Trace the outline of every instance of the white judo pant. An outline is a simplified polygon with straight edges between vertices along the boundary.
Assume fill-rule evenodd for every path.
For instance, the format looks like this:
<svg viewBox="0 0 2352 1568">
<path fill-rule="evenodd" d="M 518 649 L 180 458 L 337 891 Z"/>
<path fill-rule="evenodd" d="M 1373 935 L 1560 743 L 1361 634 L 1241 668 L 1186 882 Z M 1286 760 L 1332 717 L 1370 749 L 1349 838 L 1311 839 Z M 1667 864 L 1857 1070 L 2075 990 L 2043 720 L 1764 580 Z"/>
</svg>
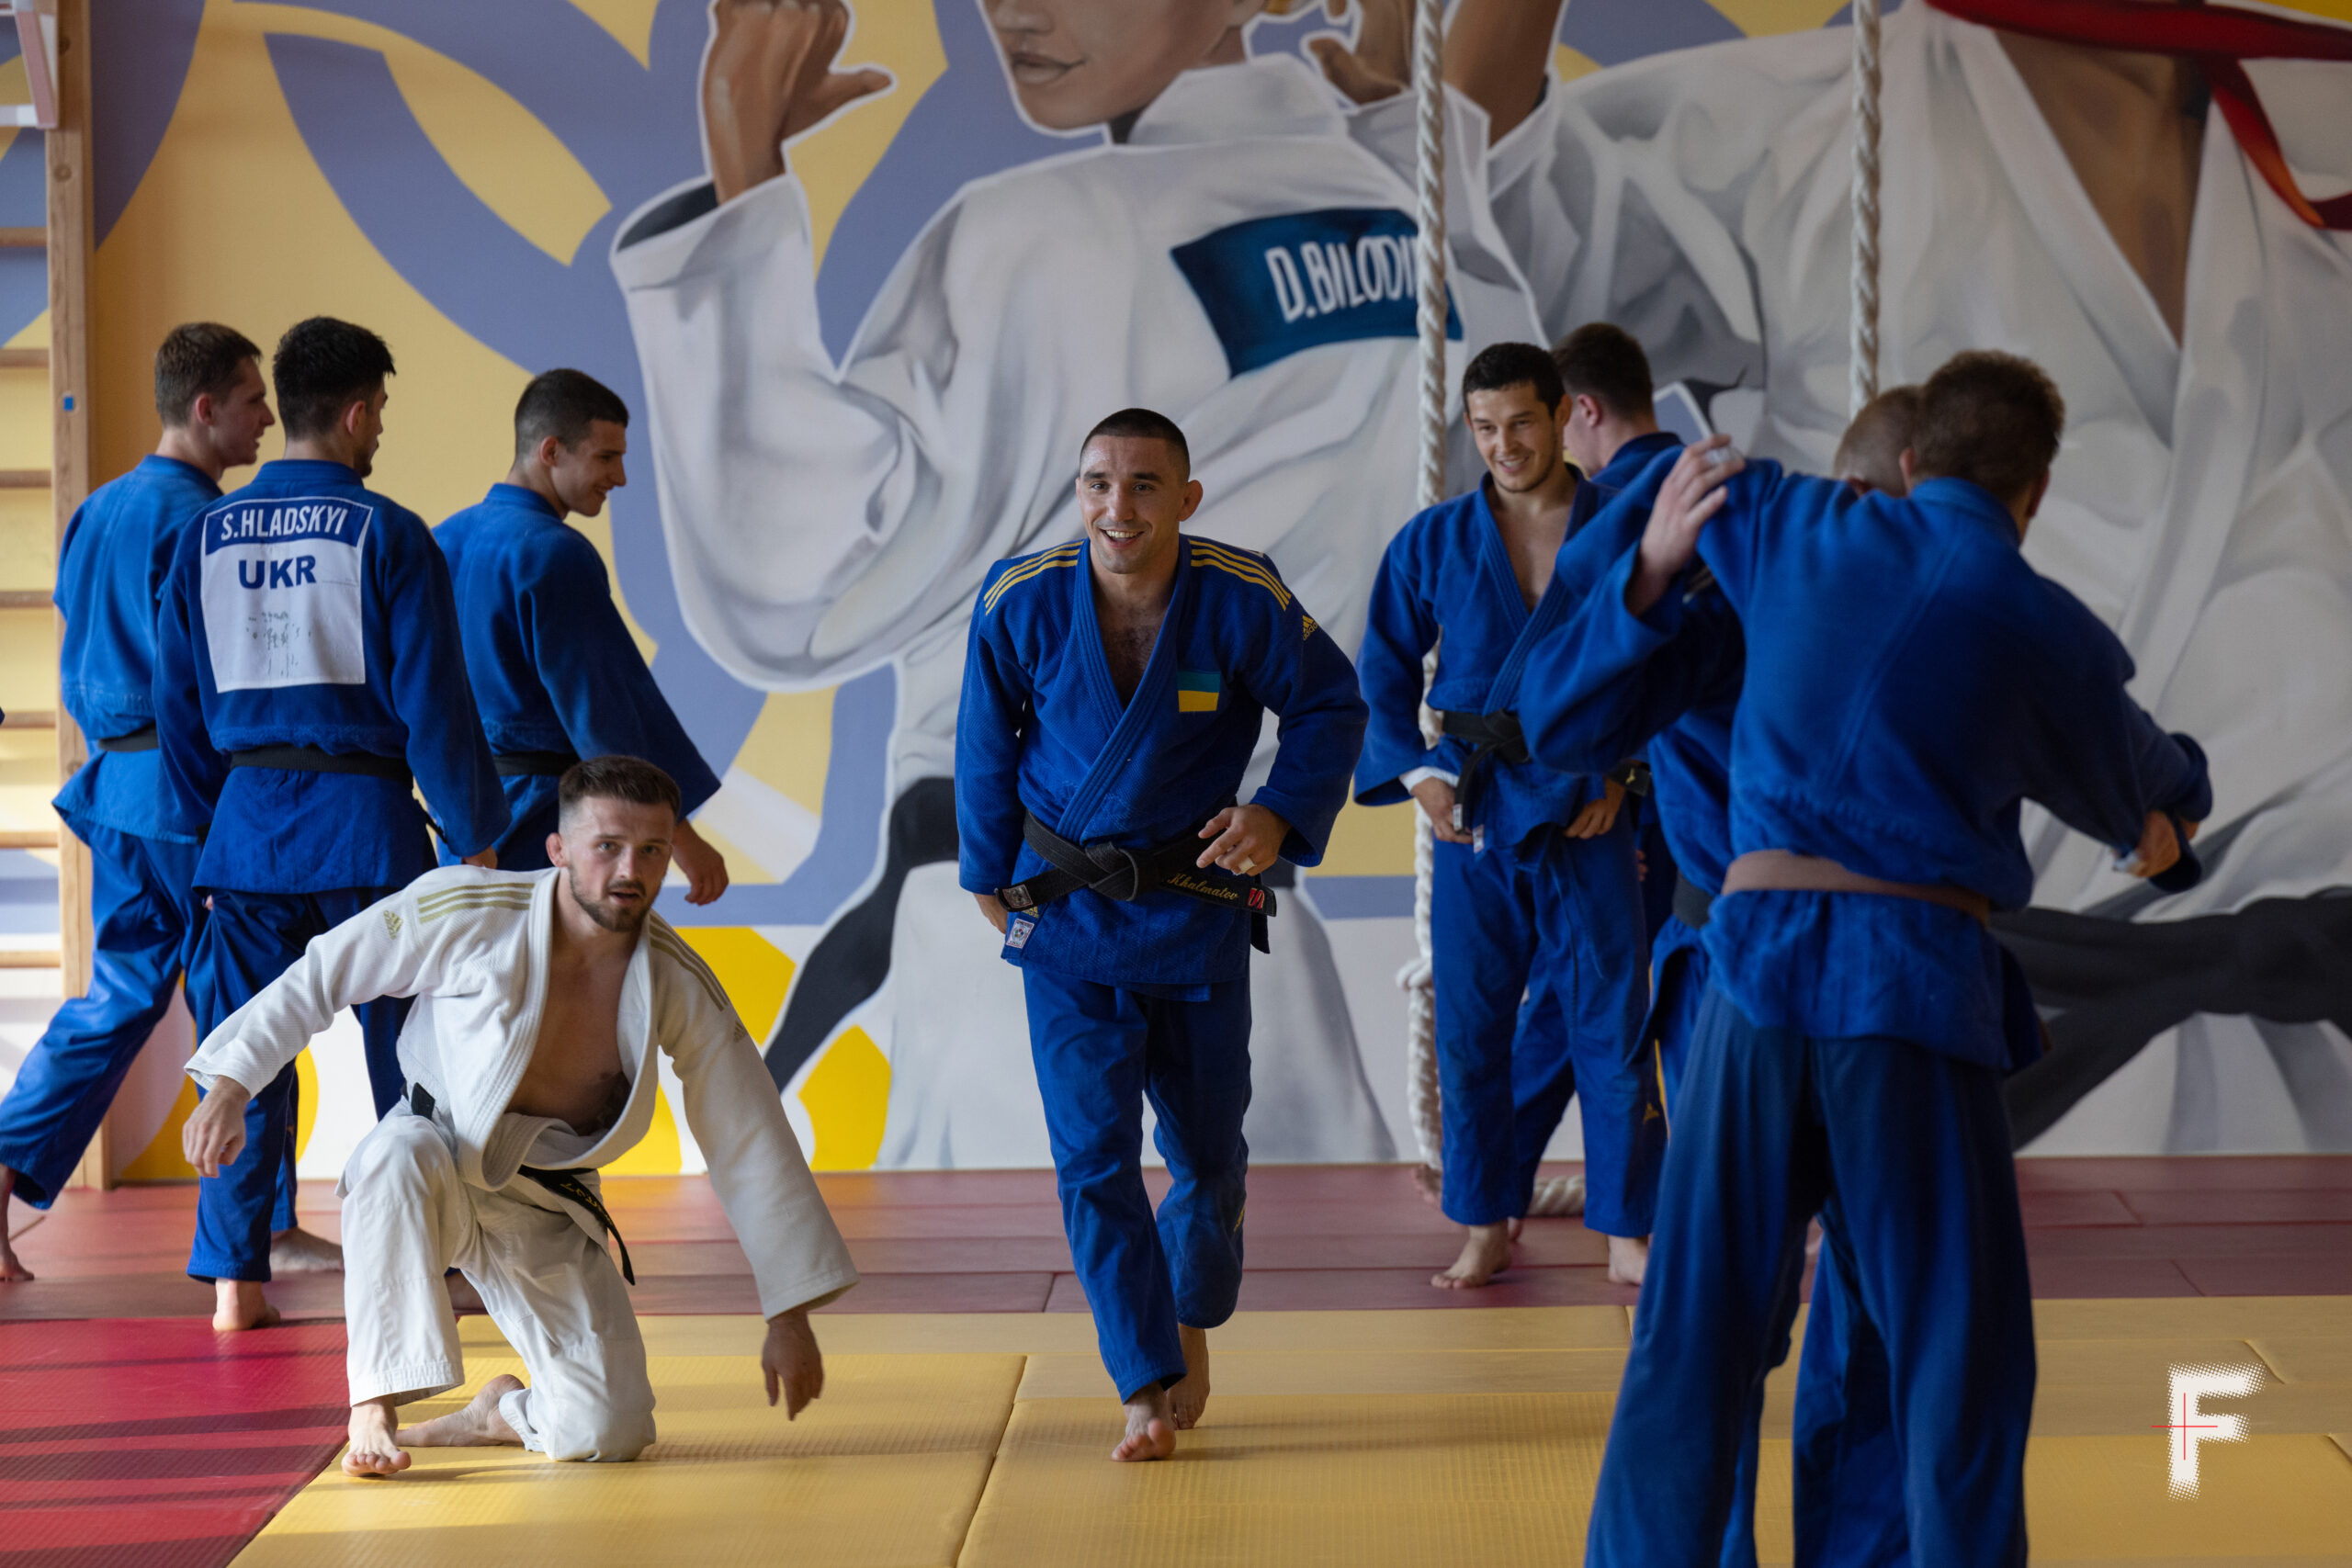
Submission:
<svg viewBox="0 0 2352 1568">
<path fill-rule="evenodd" d="M 463 1383 L 462 1348 L 443 1275 L 454 1266 L 474 1285 L 490 1315 L 525 1363 L 529 1387 L 503 1396 L 499 1412 L 529 1449 L 558 1460 L 630 1461 L 655 1439 L 654 1405 L 644 1345 L 623 1280 L 607 1253 L 551 1198 L 526 1179 L 492 1192 L 462 1182 L 449 1145 L 434 1122 L 398 1106 L 364 1138 L 346 1164 L 341 1184 L 350 1397 L 354 1404 L 386 1395 L 405 1404 Z"/>
</svg>

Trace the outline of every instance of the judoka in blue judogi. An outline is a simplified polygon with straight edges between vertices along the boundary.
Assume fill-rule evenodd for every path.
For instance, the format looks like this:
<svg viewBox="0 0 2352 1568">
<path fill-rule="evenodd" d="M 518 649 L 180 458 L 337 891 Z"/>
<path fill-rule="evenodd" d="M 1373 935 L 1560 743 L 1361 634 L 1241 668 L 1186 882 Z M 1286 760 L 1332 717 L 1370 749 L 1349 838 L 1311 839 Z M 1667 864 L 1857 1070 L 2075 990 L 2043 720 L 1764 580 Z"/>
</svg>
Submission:
<svg viewBox="0 0 2352 1568">
<path fill-rule="evenodd" d="M 1608 1448 L 1587 1553 L 1595 1564 L 1717 1562 L 1765 1372 L 1793 1314 L 1806 1218 L 1818 1210 L 1850 1300 L 1884 1342 L 1892 1447 L 1903 1468 L 1903 1540 L 1917 1562 L 2023 1563 L 2022 1456 L 2034 1382 L 2030 1305 L 2000 1076 L 2036 1047 L 2032 1008 L 1983 923 L 1987 908 L 2021 906 L 2032 881 L 2017 825 L 2026 797 L 2154 873 L 2171 862 L 2176 829 L 2211 807 L 2201 752 L 2158 729 L 2124 692 L 2132 667 L 2119 642 L 2081 604 L 2024 565 L 2018 540 L 2043 490 L 2064 412 L 2041 372 L 2007 355 L 1964 355 L 1924 390 L 1912 495 L 1897 501 L 1754 463 L 1705 502 L 1724 473 L 1696 448 L 1667 481 L 1645 545 L 1602 584 L 1668 639 L 1691 603 L 1679 577 L 1693 544 L 1744 627 L 1747 673 L 1732 732 L 1731 861 L 1703 937 L 1714 971 L 1676 1111 L 1648 1281 Z M 1821 1509 L 1799 1495 L 1799 1562 L 1882 1562 L 1883 1520 Z"/>
<path fill-rule="evenodd" d="M 260 434 L 272 423 L 254 344 L 228 327 L 198 321 L 174 329 L 156 353 L 155 400 L 165 428 L 157 449 L 126 474 L 97 488 L 75 512 L 60 549 L 55 602 L 64 619 L 60 664 L 60 700 L 93 750 L 53 803 L 62 822 L 89 848 L 93 958 L 88 992 L 60 1006 L 0 1103 L 0 1207 L 13 1191 L 36 1208 L 48 1208 L 90 1143 L 130 1066 L 169 1007 L 191 923 L 197 836 L 175 824 L 164 803 L 153 702 L 155 609 L 159 588 L 182 534 L 203 507 L 219 498 L 221 473 L 254 461 Z M 291 1160 L 279 1166 L 273 1230 L 295 1227 Z M 0 1229 L 0 1280 L 24 1275 Z"/>
<path fill-rule="evenodd" d="M 1201 500 L 1180 431 L 1160 415 L 1132 409 L 1106 419 L 1083 446 L 1079 494 L 1087 537 L 991 568 L 975 608 L 958 721 L 956 782 L 961 880 L 1003 935 L 1003 957 L 1023 970 L 1035 1061 L 1075 1267 L 1095 1318 L 1102 1359 L 1128 1408 L 1118 1459 L 1164 1458 L 1206 1399 L 1205 1335 L 1233 1312 L 1242 1274 L 1251 944 L 1265 945 L 1275 895 L 1261 880 L 1278 857 L 1303 867 L 1320 861 L 1361 743 L 1365 714 L 1351 665 L 1265 557 L 1177 531 Z M 1155 1218 L 1142 1179 L 1140 1112 L 1148 1100 L 1172 1184 Z M 1267 713 L 1280 727 L 1273 766 L 1247 806 L 1235 804 Z"/>
<path fill-rule="evenodd" d="M 1464 372 L 1464 407 L 1490 474 L 1478 489 L 1417 515 L 1393 539 L 1375 579 L 1359 671 L 1372 714 L 1355 797 L 1367 806 L 1419 798 L 1438 831 L 1431 912 L 1442 1129 L 1441 1202 L 1449 1218 L 1472 1228 L 1462 1259 L 1434 1283 L 1478 1286 L 1509 1261 L 1507 1224 L 1527 1213 L 1542 1153 L 1572 1095 L 1581 1101 L 1586 1164 L 1585 1223 L 1611 1237 L 1611 1268 L 1632 1283 L 1640 1278 L 1639 1239 L 1648 1234 L 1666 1126 L 1638 1061 L 1645 936 L 1631 816 L 1620 812 L 1623 788 L 1604 773 L 1563 773 L 1530 758 L 1516 718 L 1530 652 L 1577 606 L 1580 584 L 1546 569 L 1601 507 L 1605 492 L 1577 478 L 1560 453 L 1560 382 L 1549 354 L 1530 344 L 1488 348 Z M 1428 705 L 1444 716 L 1445 736 L 1431 747 L 1419 728 L 1424 656 L 1439 652 Z"/>
<path fill-rule="evenodd" d="M 159 609 L 155 711 L 173 810 L 204 839 L 194 881 L 211 907 L 189 963 L 189 995 L 200 1036 L 291 964 L 310 940 L 434 866 L 426 818 L 411 793 L 420 786 L 446 842 L 481 864 L 509 818 L 466 675 L 447 564 L 422 519 L 362 483 L 379 441 L 390 354 L 371 332 L 324 317 L 289 328 L 273 360 L 288 457 L 265 465 L 251 484 L 206 508 L 182 536 Z M 248 1147 L 260 1156 L 201 1182 L 190 1275 L 219 1283 L 218 1325 L 241 1327 L 264 1320 L 271 1175 L 295 1124 L 295 1072 L 289 1067 L 248 1106 Z M 358 1009 L 378 1113 L 403 1092 L 395 1043 L 406 1003 L 388 998 Z"/>
<path fill-rule="evenodd" d="M 456 513 L 433 531 L 449 566 L 469 675 L 508 802 L 512 823 L 495 844 L 500 870 L 545 869 L 548 839 L 556 830 L 558 782 L 565 769 L 583 756 L 628 755 L 654 762 L 676 782 L 683 799 L 674 853 L 695 904 L 715 899 L 727 885 L 726 863 L 685 819 L 718 791 L 719 781 L 687 735 L 629 637 L 596 548 L 565 518 L 601 513 L 606 491 L 624 483 L 628 409 L 616 395 L 578 370 L 542 373 L 526 388 L 515 411 L 516 456 L 511 471 L 480 503 Z M 457 857 L 444 842 L 444 864 Z"/>
<path fill-rule="evenodd" d="M 1640 750 L 1649 758 L 1653 804 L 1677 865 L 1675 908 L 1653 939 L 1654 1000 L 1642 1036 L 1659 1059 L 1670 1121 L 1692 1030 L 1709 983 L 1702 931 L 1729 860 L 1730 734 L 1745 666 L 1739 624 L 1719 587 L 1700 580 L 1687 584 L 1674 636 L 1661 643 L 1618 593 L 1594 592 L 1532 654 L 1521 715 L 1533 753 L 1552 765 L 1575 770 Z M 1902 1474 L 1885 1405 L 1884 1349 L 1843 1288 L 1836 1247 L 1821 1252 L 1814 1282 L 1796 1406 L 1794 1459 L 1815 1513 L 1834 1507 L 1852 1527 L 1871 1513 L 1901 1540 Z M 1680 445 L 1648 446 L 1642 465 L 1619 465 L 1627 491 L 1564 550 L 1585 558 L 1562 571 L 1623 581 L 1654 500 Z M 1856 416 L 1833 461 L 1834 478 L 1899 497 L 1908 490 L 1896 456 L 1909 446 L 1919 389 L 1906 386 L 1882 394 Z M 1751 1564 L 1757 1427 L 1750 1422 L 1723 1568 Z M 1593 571 L 1591 558 L 1622 541 L 1617 559 Z"/>
</svg>

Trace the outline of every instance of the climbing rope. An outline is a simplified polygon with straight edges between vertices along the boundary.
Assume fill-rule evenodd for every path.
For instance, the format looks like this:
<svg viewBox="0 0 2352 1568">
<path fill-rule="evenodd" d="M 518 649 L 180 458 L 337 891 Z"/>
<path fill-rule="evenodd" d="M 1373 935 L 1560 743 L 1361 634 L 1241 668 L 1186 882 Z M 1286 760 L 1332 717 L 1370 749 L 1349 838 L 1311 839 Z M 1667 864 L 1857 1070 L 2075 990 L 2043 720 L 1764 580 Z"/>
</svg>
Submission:
<svg viewBox="0 0 2352 1568">
<path fill-rule="evenodd" d="M 1418 114 L 1417 159 L 1419 309 L 1421 434 L 1417 507 L 1425 509 L 1442 501 L 1447 428 L 1445 332 L 1448 310 L 1443 157 L 1444 110 L 1442 51 L 1442 0 L 1418 0 L 1415 7 L 1414 78 Z M 1433 1170 L 1440 1166 L 1442 1146 L 1439 1087 L 1436 1065 L 1430 909 L 1435 841 L 1427 814 L 1415 808 L 1414 926 L 1418 954 L 1396 976 L 1408 999 L 1408 1107 L 1421 1163 Z M 1424 700 L 1419 717 L 1427 744 L 1436 745 L 1441 731 L 1425 697 L 1437 664 L 1434 649 L 1424 660 Z"/>
<path fill-rule="evenodd" d="M 1852 0 L 1854 137 L 1851 193 L 1851 308 L 1849 346 L 1849 418 L 1878 393 L 1878 367 L 1881 111 L 1880 0 Z"/>
</svg>

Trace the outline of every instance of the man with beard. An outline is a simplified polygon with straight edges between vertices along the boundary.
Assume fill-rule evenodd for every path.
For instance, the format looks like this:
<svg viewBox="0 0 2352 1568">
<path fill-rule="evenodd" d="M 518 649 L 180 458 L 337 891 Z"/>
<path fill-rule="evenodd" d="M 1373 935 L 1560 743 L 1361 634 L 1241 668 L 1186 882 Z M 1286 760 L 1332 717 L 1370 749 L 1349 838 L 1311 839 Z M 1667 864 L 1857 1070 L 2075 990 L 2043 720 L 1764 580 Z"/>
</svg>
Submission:
<svg viewBox="0 0 2352 1568">
<path fill-rule="evenodd" d="M 206 1039 L 187 1070 L 209 1092 L 183 1134 L 189 1162 L 209 1178 L 234 1161 L 244 1142 L 243 1106 L 256 1087 L 271 1083 L 342 1008 L 383 996 L 416 998 L 399 1045 L 409 1092 L 355 1150 L 341 1180 L 352 1409 L 346 1473 L 389 1477 L 409 1467 L 407 1446 L 523 1446 L 555 1459 L 633 1460 L 655 1437 L 645 1350 L 621 1280 L 633 1278 L 626 1247 L 599 1198 L 597 1172 L 643 1139 L 654 1118 L 658 1047 L 674 1063 L 689 1127 L 707 1156 L 712 1182 L 750 1259 L 769 1327 L 761 1359 L 772 1404 L 783 1391 L 789 1418 L 822 1391 L 822 1360 L 806 1316 L 858 1279 L 752 1043 L 711 971 L 650 908 L 672 857 L 680 795 L 667 774 L 637 758 L 597 757 L 563 775 L 549 869 L 532 874 L 438 869 L 313 940 L 302 958 Z M 452 1266 L 466 1274 L 531 1378 L 492 1377 L 463 1410 L 396 1432 L 393 1409 L 463 1382 L 461 1346 L 443 1276 Z"/>
</svg>

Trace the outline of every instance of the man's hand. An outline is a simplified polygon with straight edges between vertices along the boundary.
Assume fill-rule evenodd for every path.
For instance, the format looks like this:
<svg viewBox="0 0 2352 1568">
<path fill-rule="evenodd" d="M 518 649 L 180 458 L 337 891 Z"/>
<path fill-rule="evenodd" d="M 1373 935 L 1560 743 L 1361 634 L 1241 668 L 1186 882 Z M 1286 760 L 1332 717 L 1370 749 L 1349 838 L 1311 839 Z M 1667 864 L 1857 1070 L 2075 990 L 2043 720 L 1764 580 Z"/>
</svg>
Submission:
<svg viewBox="0 0 2352 1568">
<path fill-rule="evenodd" d="M 2133 852 L 2121 867 L 2131 874 L 2144 879 L 2162 874 L 2179 861 L 2182 835 L 2193 840 L 2200 824 L 2184 821 L 2180 834 L 2176 834 L 2171 818 L 2161 810 L 2151 810 L 2146 814 L 2142 839 Z"/>
<path fill-rule="evenodd" d="M 980 911 L 1001 936 L 1006 933 L 1010 912 L 1003 903 L 992 893 L 977 893 L 973 895 Z"/>
<path fill-rule="evenodd" d="M 1595 838 L 1605 834 L 1612 829 L 1622 808 L 1625 793 L 1623 785 L 1613 779 L 1605 780 L 1601 796 L 1586 804 L 1564 831 L 1567 837 L 1579 840 Z"/>
<path fill-rule="evenodd" d="M 461 857 L 461 863 L 481 869 L 493 870 L 497 869 L 497 857 L 495 849 L 493 845 L 473 854 Z"/>
<path fill-rule="evenodd" d="M 1467 844 L 1474 841 L 1474 835 L 1454 827 L 1454 813 L 1457 798 L 1455 787 L 1442 777 L 1424 777 L 1412 785 L 1409 792 L 1430 821 L 1435 837 L 1439 841 Z"/>
<path fill-rule="evenodd" d="M 824 1380 L 822 1357 L 804 1308 L 796 1308 L 770 1318 L 761 1358 L 769 1405 L 775 1406 L 781 1392 L 789 1421 L 822 1393 Z"/>
<path fill-rule="evenodd" d="M 1204 870 L 1214 864 L 1241 875 L 1260 874 L 1272 867 L 1290 829 L 1288 823 L 1269 809 L 1254 805 L 1229 807 L 1212 818 L 1200 831 L 1201 838 L 1215 840 L 1195 862 Z"/>
<path fill-rule="evenodd" d="M 679 821 L 673 835 L 673 853 L 675 865 L 688 879 L 687 903 L 700 907 L 715 901 L 729 886 L 729 874 L 722 853 L 698 833 L 690 821 Z"/>
<path fill-rule="evenodd" d="M 1320 35 L 1309 39 L 1306 46 L 1315 53 L 1332 85 L 1359 106 L 1383 100 L 1404 91 L 1411 80 L 1411 42 L 1414 0 L 1356 0 L 1361 22 L 1353 49 L 1337 36 Z M 1335 22 L 1343 18 L 1350 0 L 1326 0 L 1326 14 Z"/>
<path fill-rule="evenodd" d="M 1693 558 L 1702 528 L 1726 502 L 1723 486 L 1744 468 L 1744 459 L 1731 448 L 1729 436 L 1717 434 L 1687 447 L 1662 487 L 1640 543 L 1636 569 L 1626 589 L 1625 608 L 1638 616 L 1655 605 Z"/>
<path fill-rule="evenodd" d="M 882 91 L 892 84 L 888 73 L 873 68 L 832 70 L 853 20 L 843 0 L 712 0 L 712 31 L 703 67 L 702 101 L 707 162 L 718 197 L 723 203 L 785 172 L 782 145 L 855 100 Z"/>
<path fill-rule="evenodd" d="M 236 1080 L 217 1076 L 212 1089 L 206 1094 L 183 1127 L 183 1149 L 187 1162 L 204 1178 L 218 1178 L 222 1167 L 232 1164 L 245 1144 L 244 1114 L 253 1094 Z"/>
</svg>

